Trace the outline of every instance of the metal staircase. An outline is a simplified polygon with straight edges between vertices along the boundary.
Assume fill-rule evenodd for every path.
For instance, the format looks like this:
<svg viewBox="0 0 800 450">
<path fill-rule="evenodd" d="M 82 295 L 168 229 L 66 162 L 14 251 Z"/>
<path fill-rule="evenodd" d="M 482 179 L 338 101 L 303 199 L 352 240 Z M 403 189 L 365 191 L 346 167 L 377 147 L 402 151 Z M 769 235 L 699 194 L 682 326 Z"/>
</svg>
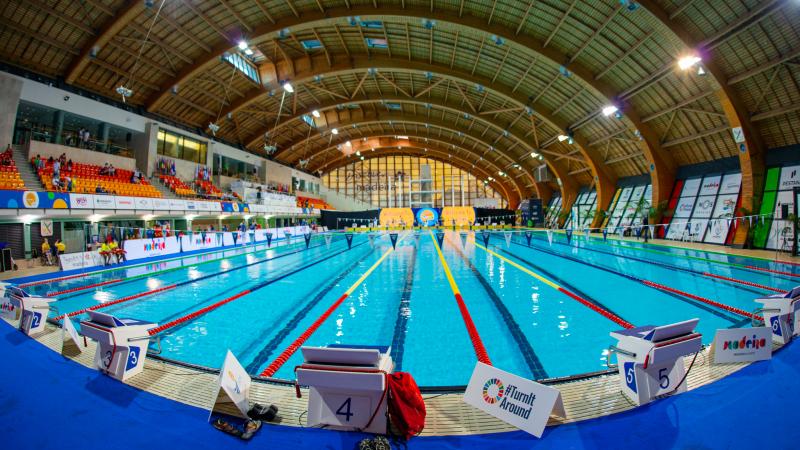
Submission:
<svg viewBox="0 0 800 450">
<path fill-rule="evenodd" d="M 22 179 L 25 185 L 25 190 L 44 191 L 45 188 L 32 165 L 28 159 L 24 148 L 20 145 L 13 145 L 13 158 Z"/>
</svg>

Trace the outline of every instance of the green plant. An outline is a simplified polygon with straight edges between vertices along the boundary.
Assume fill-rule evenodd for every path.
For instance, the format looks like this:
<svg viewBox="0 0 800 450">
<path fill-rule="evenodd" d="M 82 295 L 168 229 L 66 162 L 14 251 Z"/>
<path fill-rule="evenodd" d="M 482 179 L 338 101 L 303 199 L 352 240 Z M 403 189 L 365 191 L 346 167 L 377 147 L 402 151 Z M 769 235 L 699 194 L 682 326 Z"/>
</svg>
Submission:
<svg viewBox="0 0 800 450">
<path fill-rule="evenodd" d="M 744 205 L 739 208 L 740 217 L 754 216 L 760 211 L 761 199 L 753 197 L 751 201 L 752 209 L 748 208 Z M 750 220 L 743 220 L 742 226 L 747 227 L 744 248 L 754 248 L 754 243 L 755 233 L 757 226 L 750 226 Z"/>
<path fill-rule="evenodd" d="M 668 201 L 663 200 L 654 206 L 650 206 L 648 211 L 650 220 L 654 222 L 662 217 L 667 212 L 668 208 Z M 670 216 L 673 214 L 669 214 Z"/>
<path fill-rule="evenodd" d="M 567 219 L 570 215 L 570 211 L 567 210 L 563 210 L 558 214 L 559 224 L 562 225 L 565 223 Z"/>
</svg>

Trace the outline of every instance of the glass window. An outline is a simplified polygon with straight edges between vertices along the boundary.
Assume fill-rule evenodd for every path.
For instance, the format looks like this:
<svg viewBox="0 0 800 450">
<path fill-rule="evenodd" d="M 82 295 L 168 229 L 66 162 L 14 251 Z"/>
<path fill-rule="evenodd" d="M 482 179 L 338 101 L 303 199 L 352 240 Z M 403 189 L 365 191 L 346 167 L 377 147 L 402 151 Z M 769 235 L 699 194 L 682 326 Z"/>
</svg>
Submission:
<svg viewBox="0 0 800 450">
<path fill-rule="evenodd" d="M 193 139 L 162 129 L 158 131 L 157 153 L 172 158 L 181 159 L 201 164 L 206 164 L 207 143 Z"/>
<path fill-rule="evenodd" d="M 225 53 L 222 58 L 232 65 L 247 77 L 256 83 L 260 85 L 260 78 L 257 69 L 241 55 L 238 53 Z"/>
</svg>

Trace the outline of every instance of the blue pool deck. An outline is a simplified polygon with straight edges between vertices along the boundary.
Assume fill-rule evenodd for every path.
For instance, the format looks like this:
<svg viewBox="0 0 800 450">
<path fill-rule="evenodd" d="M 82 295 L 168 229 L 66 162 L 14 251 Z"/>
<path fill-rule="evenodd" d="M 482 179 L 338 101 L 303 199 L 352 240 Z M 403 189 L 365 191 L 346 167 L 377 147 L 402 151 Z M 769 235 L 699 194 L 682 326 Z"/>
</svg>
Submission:
<svg viewBox="0 0 800 450">
<path fill-rule="evenodd" d="M 5 432 L 3 447 L 11 449 L 63 448 L 68 449 L 149 449 L 163 445 L 173 449 L 261 448 L 266 449 L 354 449 L 362 434 L 267 424 L 250 442 L 240 441 L 216 430 L 207 423 L 208 411 L 177 402 L 128 386 L 63 357 L 36 341 L 25 336 L 3 320 L 0 325 L 0 422 Z M 533 448 L 584 449 L 646 445 L 649 449 L 686 448 L 756 448 L 785 449 L 798 448 L 800 429 L 797 424 L 800 395 L 800 343 L 795 342 L 776 353 L 771 361 L 752 364 L 717 382 L 624 413 L 548 428 L 541 440 L 520 432 L 464 436 L 413 438 L 408 445 L 409 449 L 470 448 L 491 449 Z"/>
</svg>

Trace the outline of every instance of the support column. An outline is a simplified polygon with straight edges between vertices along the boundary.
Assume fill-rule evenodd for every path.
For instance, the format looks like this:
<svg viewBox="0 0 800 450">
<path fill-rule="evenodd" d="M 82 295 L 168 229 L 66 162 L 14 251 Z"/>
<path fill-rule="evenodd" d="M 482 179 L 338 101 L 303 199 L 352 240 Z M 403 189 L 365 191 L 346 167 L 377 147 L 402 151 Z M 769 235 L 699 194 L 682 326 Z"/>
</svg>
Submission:
<svg viewBox="0 0 800 450">
<path fill-rule="evenodd" d="M 53 134 L 53 143 L 58 144 L 63 144 L 63 136 L 62 138 L 63 130 L 65 112 L 61 110 L 56 110 L 53 114 L 53 122 L 52 126 L 54 131 Z"/>
<path fill-rule="evenodd" d="M 137 168 L 147 176 L 152 175 L 155 171 L 156 167 L 157 155 L 158 135 L 159 127 L 157 123 L 150 122 L 145 125 L 145 130 L 143 134 L 136 133 L 132 143 Z"/>
<path fill-rule="evenodd" d="M 101 122 L 98 127 L 97 140 L 101 142 L 99 148 L 101 151 L 108 152 L 110 148 L 109 143 L 110 128 L 108 124 L 104 122 Z"/>
<path fill-rule="evenodd" d="M 5 73 L 0 72 L 0 103 L 0 145 L 4 149 L 9 144 L 13 143 L 13 134 L 21 92 L 23 84 L 23 80 Z"/>
<path fill-rule="evenodd" d="M 31 259 L 32 255 L 31 231 L 31 223 L 24 223 L 24 234 L 23 238 L 25 259 Z"/>
</svg>

